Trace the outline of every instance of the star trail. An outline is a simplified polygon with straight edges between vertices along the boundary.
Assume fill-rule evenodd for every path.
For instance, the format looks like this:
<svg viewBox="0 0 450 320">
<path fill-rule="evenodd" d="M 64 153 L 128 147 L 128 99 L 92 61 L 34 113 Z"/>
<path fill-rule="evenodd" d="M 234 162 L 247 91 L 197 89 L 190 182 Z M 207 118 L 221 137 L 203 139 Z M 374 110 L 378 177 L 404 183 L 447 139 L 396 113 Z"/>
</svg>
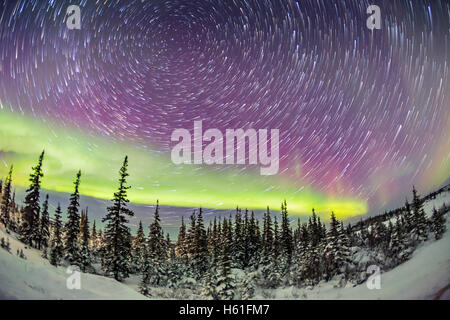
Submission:
<svg viewBox="0 0 450 320">
<path fill-rule="evenodd" d="M 0 175 L 6 174 L 9 162 L 26 172 L 17 172 L 17 182 L 25 186 L 27 171 L 43 147 L 49 150 L 48 181 L 43 184 L 51 190 L 69 191 L 76 168 L 86 169 L 84 194 L 108 198 L 121 158 L 126 151 L 139 176 L 131 179 L 137 189 L 130 193 L 132 200 L 147 204 L 159 197 L 163 204 L 232 208 L 236 205 L 264 208 L 267 204 L 276 206 L 286 197 L 296 213 L 309 213 L 312 205 L 323 211 L 334 210 L 343 215 L 361 214 L 403 201 L 414 183 L 423 193 L 441 184 L 450 176 L 450 152 L 449 3 L 445 1 L 203 0 L 179 1 L 24 1 L 2 1 L 0 8 L 0 147 L 1 154 Z M 200 119 L 205 127 L 224 131 L 229 128 L 276 128 L 280 130 L 280 169 L 277 177 L 262 177 L 250 166 L 227 167 L 202 165 L 178 167 L 170 163 L 171 133 L 176 128 L 189 128 Z M 66 9 L 71 3 L 81 8 L 81 30 L 68 30 L 65 21 Z M 381 8 L 381 29 L 368 30 L 366 8 L 373 3 Z"/>
</svg>

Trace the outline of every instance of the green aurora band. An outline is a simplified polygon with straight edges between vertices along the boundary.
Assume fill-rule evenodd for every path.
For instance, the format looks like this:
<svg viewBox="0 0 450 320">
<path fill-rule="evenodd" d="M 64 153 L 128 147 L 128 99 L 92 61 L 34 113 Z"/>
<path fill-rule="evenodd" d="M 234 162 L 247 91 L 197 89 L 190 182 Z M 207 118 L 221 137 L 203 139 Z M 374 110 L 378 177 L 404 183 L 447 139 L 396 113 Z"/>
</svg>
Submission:
<svg viewBox="0 0 450 320">
<path fill-rule="evenodd" d="M 297 184 L 281 175 L 273 176 L 260 176 L 258 170 L 241 170 L 237 167 L 212 168 L 207 166 L 187 165 L 174 165 L 167 153 L 155 152 L 137 144 L 122 142 L 103 136 L 94 135 L 77 128 L 69 128 L 53 122 L 38 120 L 28 115 L 22 115 L 8 111 L 4 106 L 0 106 L 0 155 L 5 163 L 0 162 L 0 177 L 6 175 L 10 164 L 14 165 L 13 184 L 26 188 L 31 168 L 36 162 L 41 151 L 45 149 L 43 189 L 61 192 L 72 192 L 73 180 L 78 169 L 82 169 L 82 184 L 80 190 L 82 194 L 102 199 L 110 199 L 117 186 L 118 171 L 125 155 L 129 155 L 129 183 L 132 187 L 129 191 L 130 202 L 144 204 L 153 204 L 158 198 L 161 204 L 186 207 L 201 207 L 220 209 L 232 209 L 237 206 L 255 209 L 264 209 L 268 206 L 279 211 L 280 201 L 287 199 L 290 214 L 309 215 L 313 207 L 326 218 L 332 210 L 341 218 L 364 214 L 368 210 L 366 201 L 349 198 L 338 198 L 318 193 L 307 187 L 301 188 Z"/>
</svg>

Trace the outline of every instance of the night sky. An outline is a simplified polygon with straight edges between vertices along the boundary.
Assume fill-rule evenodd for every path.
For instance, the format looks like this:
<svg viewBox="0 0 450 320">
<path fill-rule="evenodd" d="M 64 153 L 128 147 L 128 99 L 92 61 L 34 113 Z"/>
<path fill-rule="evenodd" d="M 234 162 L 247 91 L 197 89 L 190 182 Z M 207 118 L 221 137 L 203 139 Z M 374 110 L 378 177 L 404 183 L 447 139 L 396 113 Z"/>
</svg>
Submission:
<svg viewBox="0 0 450 320">
<path fill-rule="evenodd" d="M 70 191 L 76 170 L 81 167 L 83 173 L 81 193 L 100 198 L 110 198 L 116 186 L 117 172 L 126 153 L 130 158 L 130 200 L 140 203 L 153 203 L 159 197 L 161 204 L 231 209 L 237 205 L 255 208 L 277 207 L 285 197 L 292 213 L 309 214 L 312 206 L 323 212 L 334 210 L 341 216 L 357 215 L 402 203 L 414 184 L 424 193 L 440 185 L 450 176 L 450 152 L 449 3 L 445 1 L 304 1 L 277 0 L 101 1 L 8 1 L 0 3 L 0 176 L 5 174 L 12 163 L 16 169 L 14 177 L 16 185 L 26 186 L 28 172 L 43 148 L 47 152 L 44 187 L 56 191 Z M 280 170 L 277 176 L 261 176 L 254 166 L 173 165 L 170 160 L 171 132 L 178 128 L 193 129 L 193 120 L 202 120 L 204 128 L 232 129 L 239 128 L 280 129 Z M 65 23 L 65 12 L 70 3 L 81 7 L 81 30 L 68 30 Z M 367 7 L 373 3 L 381 7 L 381 30 L 370 30 L 366 27 Z"/>
</svg>

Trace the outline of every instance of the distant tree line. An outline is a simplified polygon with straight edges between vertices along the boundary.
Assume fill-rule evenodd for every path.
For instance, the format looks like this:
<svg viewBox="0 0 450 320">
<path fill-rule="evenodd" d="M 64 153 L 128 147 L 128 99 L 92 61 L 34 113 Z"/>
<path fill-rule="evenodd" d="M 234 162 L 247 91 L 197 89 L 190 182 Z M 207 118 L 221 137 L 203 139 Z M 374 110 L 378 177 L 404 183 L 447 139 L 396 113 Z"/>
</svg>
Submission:
<svg viewBox="0 0 450 320">
<path fill-rule="evenodd" d="M 62 209 L 59 203 L 51 219 L 49 212 L 49 195 L 45 196 L 41 204 L 41 185 L 44 174 L 42 168 L 45 154 L 43 151 L 36 165 L 32 169 L 23 205 L 19 209 L 12 188 L 12 165 L 5 180 L 0 180 L 0 222 L 9 230 L 18 234 L 20 240 L 27 245 L 42 251 L 42 256 L 55 266 L 64 265 L 78 265 L 83 272 L 102 274 L 121 281 L 133 274 L 140 274 L 139 292 L 150 297 L 154 288 L 162 287 L 191 289 L 210 299 L 248 299 L 254 296 L 255 288 L 272 289 L 282 286 L 313 286 L 322 281 L 335 280 L 341 287 L 348 283 L 359 284 L 367 279 L 366 267 L 376 263 L 384 272 L 408 260 L 419 244 L 431 237 L 439 240 L 445 231 L 446 214 L 449 210 L 445 204 L 439 209 L 434 208 L 430 219 L 426 215 L 423 207 L 424 199 L 435 198 L 438 192 L 421 199 L 414 187 L 411 204 L 407 200 L 403 207 L 345 226 L 332 211 L 328 228 L 312 208 L 312 214 L 306 222 L 299 221 L 294 227 L 289 218 L 287 203 L 282 202 L 280 214 L 272 214 L 268 206 L 261 222 L 253 213 L 236 207 L 234 215 L 216 218 L 205 225 L 202 208 L 193 212 L 187 222 L 182 218 L 177 240 L 173 243 L 168 234 L 164 234 L 161 224 L 159 202 L 155 205 L 154 218 L 146 236 L 141 221 L 135 235 L 131 234 L 127 219 L 135 214 L 128 208 L 128 156 L 119 171 L 118 189 L 114 194 L 103 221 L 105 225 L 103 229 L 97 227 L 95 222 L 90 226 L 88 208 L 80 210 L 80 197 L 81 171 L 77 172 L 64 223 L 62 217 Z M 244 280 L 236 281 L 236 272 L 245 272 Z M 2 239 L 1 246 L 9 251 L 9 244 Z"/>
</svg>

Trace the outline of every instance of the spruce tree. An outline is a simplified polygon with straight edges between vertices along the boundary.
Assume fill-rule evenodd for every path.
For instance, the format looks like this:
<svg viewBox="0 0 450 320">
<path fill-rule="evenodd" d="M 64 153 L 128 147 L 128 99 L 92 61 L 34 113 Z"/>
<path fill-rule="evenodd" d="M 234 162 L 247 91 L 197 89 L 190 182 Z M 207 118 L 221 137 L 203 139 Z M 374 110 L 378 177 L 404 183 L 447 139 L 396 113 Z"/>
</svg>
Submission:
<svg viewBox="0 0 450 320">
<path fill-rule="evenodd" d="M 178 239 L 176 244 L 175 249 L 176 256 L 180 258 L 183 262 L 187 263 L 188 255 L 188 245 L 187 239 L 186 226 L 184 221 L 184 217 L 182 216 L 181 226 L 180 227 L 178 235 Z"/>
<path fill-rule="evenodd" d="M 445 222 L 446 222 L 445 215 L 445 211 L 439 212 L 434 208 L 433 209 L 432 217 L 431 219 L 432 225 L 432 229 L 434 233 L 435 239 L 437 240 L 441 239 L 446 229 Z"/>
<path fill-rule="evenodd" d="M 405 221 L 405 225 L 404 226 L 407 233 L 411 232 L 412 228 L 413 230 L 414 222 L 414 218 L 412 214 L 410 205 L 407 199 L 406 199 L 403 213 Z"/>
<path fill-rule="evenodd" d="M 214 253 L 216 244 L 217 228 L 217 221 L 215 216 L 214 220 L 209 223 L 207 234 L 207 240 L 208 254 L 210 255 L 211 261 L 214 261 Z"/>
<path fill-rule="evenodd" d="M 51 247 L 50 259 L 50 263 L 55 266 L 60 265 L 63 255 L 62 234 L 62 211 L 59 203 L 55 212 L 54 220 L 53 225 L 53 233 Z"/>
<path fill-rule="evenodd" d="M 166 272 L 166 267 L 167 257 L 165 249 L 165 245 L 164 236 L 159 215 L 159 202 L 157 202 L 154 213 L 154 219 L 151 225 L 147 242 L 147 258 L 148 262 L 144 265 L 143 272 L 143 276 L 142 280 L 147 282 L 147 285 L 154 286 L 165 286 L 167 281 Z"/>
<path fill-rule="evenodd" d="M 194 248 L 194 253 L 192 258 L 195 274 L 194 276 L 199 280 L 206 271 L 208 267 L 208 257 L 207 238 L 203 220 L 203 212 L 201 207 L 199 213 L 196 220 L 194 240 L 193 246 Z"/>
<path fill-rule="evenodd" d="M 389 248 L 389 255 L 393 261 L 393 265 L 390 267 L 393 267 L 405 261 L 409 258 L 409 253 L 406 236 L 407 235 L 409 226 L 407 222 L 402 223 L 402 219 L 398 218 L 393 229 L 392 235 L 390 239 Z"/>
<path fill-rule="evenodd" d="M 154 214 L 154 220 L 150 227 L 149 237 L 148 237 L 144 259 L 145 259 L 142 269 L 142 274 L 141 287 L 144 292 L 149 286 L 165 286 L 167 283 L 167 253 L 166 255 L 167 244 L 165 243 L 164 236 L 160 221 L 159 212 L 159 203 L 157 200 L 157 203 Z"/>
<path fill-rule="evenodd" d="M 245 232 L 241 216 L 241 210 L 238 208 L 236 208 L 234 228 L 233 249 L 232 248 L 233 260 L 234 266 L 238 268 L 243 268 L 246 266 L 245 255 L 244 232 Z"/>
<path fill-rule="evenodd" d="M 245 275 L 240 283 L 240 299 L 244 300 L 248 300 L 254 297 L 255 293 L 255 273 L 253 272 Z"/>
<path fill-rule="evenodd" d="M 309 235 L 312 246 L 318 246 L 319 243 L 321 239 L 322 230 L 321 229 L 321 225 L 319 225 L 316 213 L 314 207 L 312 210 L 312 215 L 309 220 L 309 223 L 308 227 L 310 235 Z"/>
<path fill-rule="evenodd" d="M 255 269 L 258 267 L 260 259 L 260 249 L 261 244 L 260 233 L 258 222 L 255 218 L 253 210 L 251 216 L 247 224 L 248 234 L 248 266 Z"/>
<path fill-rule="evenodd" d="M 281 229 L 280 238 L 281 246 L 283 254 L 283 263 L 285 263 L 285 267 L 289 266 L 291 262 L 292 257 L 293 243 L 293 239 L 292 230 L 289 222 L 287 208 L 286 199 L 281 205 Z"/>
<path fill-rule="evenodd" d="M 10 223 L 10 219 L 11 201 L 12 203 L 11 194 L 12 174 L 13 170 L 13 166 L 11 165 L 8 175 L 5 181 L 4 187 L 0 188 L 1 201 L 0 202 L 0 221 L 6 226 L 4 227 L 8 227 Z"/>
<path fill-rule="evenodd" d="M 284 264 L 280 263 L 279 259 L 282 252 L 282 246 L 278 221 L 276 215 L 274 219 L 273 230 L 273 243 L 270 254 L 271 256 L 270 264 L 268 266 L 269 272 L 267 280 L 268 280 L 269 288 L 275 288 L 279 286 L 281 282 L 283 273 L 285 268 Z"/>
<path fill-rule="evenodd" d="M 149 251 L 146 244 L 144 248 L 142 262 L 141 268 L 142 272 L 142 277 L 138 287 L 139 292 L 143 295 L 146 296 L 151 296 L 150 291 L 150 286 L 151 278 L 153 274 L 152 270 L 153 266 L 151 261 L 150 260 Z"/>
<path fill-rule="evenodd" d="M 261 263 L 264 264 L 268 264 L 267 258 L 271 256 L 273 244 L 273 230 L 269 207 L 267 207 L 267 209 L 264 215 L 263 222 L 263 236 L 262 241 L 263 243 L 262 248 L 263 250 L 262 255 L 262 259 Z"/>
<path fill-rule="evenodd" d="M 191 245 L 189 247 L 189 253 L 191 257 L 193 249 L 192 243 L 193 244 L 195 240 L 196 226 L 196 213 L 194 209 L 190 217 L 190 222 L 187 234 L 188 241 Z"/>
<path fill-rule="evenodd" d="M 413 228 L 415 236 L 415 241 L 425 241 L 428 237 L 427 226 L 427 219 L 423 207 L 423 202 L 420 198 L 414 186 L 413 188 L 413 214 L 414 228 Z"/>
<path fill-rule="evenodd" d="M 94 220 L 93 223 L 92 230 L 91 228 L 91 233 L 89 238 L 90 242 L 90 246 L 92 254 L 93 261 L 95 261 L 95 256 L 97 255 L 98 245 L 98 238 L 96 224 L 96 220 Z"/>
<path fill-rule="evenodd" d="M 32 168 L 33 172 L 31 173 L 29 178 L 30 184 L 29 188 L 26 190 L 26 194 L 24 202 L 23 214 L 22 219 L 22 223 L 20 227 L 20 237 L 23 242 L 31 246 L 33 245 L 33 241 L 37 234 L 39 226 L 40 205 L 39 201 L 40 195 L 41 181 L 44 175 L 42 170 L 42 166 L 44 157 L 44 150 L 40 156 L 37 165 Z"/>
<path fill-rule="evenodd" d="M 216 290 L 217 298 L 221 300 L 231 300 L 235 298 L 235 291 L 236 287 L 235 278 L 231 271 L 232 261 L 231 257 L 232 245 L 232 222 L 225 219 L 223 229 L 224 236 L 221 244 L 222 247 L 216 280 Z"/>
<path fill-rule="evenodd" d="M 292 266 L 291 265 L 291 269 L 290 276 L 291 284 L 299 286 L 303 284 L 304 278 L 307 272 L 306 263 L 308 257 L 310 245 L 309 237 L 308 224 L 303 222 L 299 227 L 298 244 L 296 248 Z"/>
<path fill-rule="evenodd" d="M 48 210 L 49 204 L 49 195 L 47 194 L 44 202 L 42 208 L 42 212 L 40 222 L 39 230 L 38 249 L 42 247 L 46 250 L 49 244 L 50 233 L 49 228 L 50 223 L 49 218 L 49 214 Z"/>
<path fill-rule="evenodd" d="M 80 267 L 82 272 L 87 272 L 92 270 L 92 260 L 91 251 L 89 245 L 90 238 L 89 231 L 88 209 L 87 209 L 81 213 L 80 225 Z"/>
<path fill-rule="evenodd" d="M 8 228 L 14 232 L 20 232 L 18 231 L 19 221 L 20 223 L 19 216 L 19 210 L 17 206 L 16 207 L 15 194 L 16 194 L 15 189 L 12 194 L 10 205 L 9 216 Z"/>
<path fill-rule="evenodd" d="M 196 249 L 195 245 L 197 228 L 196 227 L 196 214 L 195 210 L 194 210 L 190 217 L 190 224 L 187 232 L 186 241 L 189 244 L 187 248 L 188 250 L 188 254 L 189 272 L 192 276 L 196 276 L 195 267 L 194 263 L 192 262 L 192 258 L 195 254 Z"/>
<path fill-rule="evenodd" d="M 334 212 L 332 212 L 331 215 L 330 225 L 330 229 L 328 233 L 324 253 L 324 260 L 325 264 L 324 268 L 326 273 L 327 280 L 331 279 L 337 273 L 339 268 L 338 263 L 339 241 L 338 243 L 339 237 L 339 223 L 335 216 Z"/>
<path fill-rule="evenodd" d="M 74 265 L 81 267 L 81 258 L 80 247 L 78 239 L 80 234 L 80 226 L 79 201 L 80 197 L 79 190 L 81 175 L 81 171 L 78 171 L 76 178 L 74 182 L 74 191 L 71 195 L 69 205 L 67 211 L 67 221 L 65 225 L 65 247 L 64 249 L 65 259 L 69 264 Z"/>
<path fill-rule="evenodd" d="M 106 274 L 112 275 L 118 282 L 129 276 L 130 268 L 130 257 L 131 253 L 130 232 L 129 227 L 125 224 L 128 223 L 127 216 L 133 216 L 134 214 L 127 206 L 128 201 L 127 194 L 129 187 L 126 180 L 129 175 L 127 171 L 128 165 L 128 156 L 126 156 L 119 172 L 119 186 L 118 191 L 114 193 L 113 200 L 113 205 L 107 208 L 108 213 L 102 221 L 106 223 L 104 235 L 105 241 L 104 249 L 103 268 Z"/>
<path fill-rule="evenodd" d="M 145 247 L 145 241 L 146 241 L 142 223 L 140 220 L 136 236 L 133 240 L 132 247 L 133 265 L 133 269 L 136 271 L 142 271 L 141 268 L 143 264 L 143 260 Z"/>
<path fill-rule="evenodd" d="M 176 288 L 181 280 L 184 278 L 184 269 L 182 264 L 179 259 L 176 255 L 174 246 L 170 249 L 169 258 L 167 269 L 167 274 L 168 278 L 167 287 L 172 288 Z"/>
</svg>

